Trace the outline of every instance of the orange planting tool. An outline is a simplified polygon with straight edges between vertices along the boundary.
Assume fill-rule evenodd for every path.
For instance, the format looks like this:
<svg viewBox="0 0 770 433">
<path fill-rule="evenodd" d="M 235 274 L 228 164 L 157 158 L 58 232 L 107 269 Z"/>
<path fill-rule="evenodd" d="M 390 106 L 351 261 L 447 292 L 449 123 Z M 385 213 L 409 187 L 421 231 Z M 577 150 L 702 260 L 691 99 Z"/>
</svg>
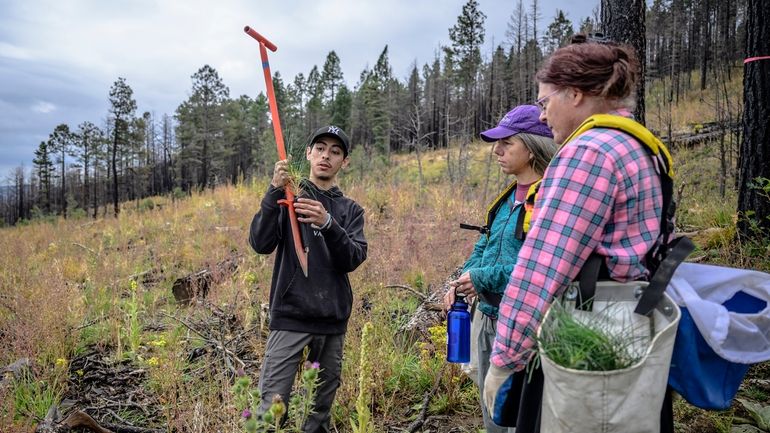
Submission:
<svg viewBox="0 0 770 433">
<path fill-rule="evenodd" d="M 260 55 L 266 84 L 267 92 L 273 127 L 279 158 L 284 161 L 287 157 L 279 116 L 267 54 L 267 48 L 274 52 L 278 49 L 274 44 L 248 26 L 243 29 L 247 34 L 259 42 Z M 295 196 L 288 185 L 285 189 L 286 199 L 279 200 L 278 203 L 286 207 L 289 213 L 292 235 L 296 254 L 301 268 L 305 277 L 308 277 L 308 251 L 303 245 L 300 233 L 299 222 L 293 205 Z"/>
</svg>

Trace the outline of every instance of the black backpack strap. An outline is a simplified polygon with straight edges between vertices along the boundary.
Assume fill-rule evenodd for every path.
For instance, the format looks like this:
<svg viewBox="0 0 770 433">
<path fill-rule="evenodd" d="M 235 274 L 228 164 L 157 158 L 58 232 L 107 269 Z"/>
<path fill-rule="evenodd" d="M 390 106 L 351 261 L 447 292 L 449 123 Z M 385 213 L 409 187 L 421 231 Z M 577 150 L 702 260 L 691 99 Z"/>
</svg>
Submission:
<svg viewBox="0 0 770 433">
<path fill-rule="evenodd" d="M 597 281 L 609 279 L 609 272 L 604 261 L 604 257 L 595 252 L 593 252 L 584 264 L 577 278 L 578 282 L 578 290 L 576 302 L 576 308 L 585 311 L 592 311 L 593 299 L 595 294 Z"/>
<path fill-rule="evenodd" d="M 660 263 L 649 284 L 644 291 L 635 310 L 635 313 L 648 316 L 659 303 L 676 269 L 694 249 L 694 245 L 690 239 L 686 237 L 681 237 L 671 242 L 669 250 L 664 260 Z"/>
<path fill-rule="evenodd" d="M 676 204 L 673 200 L 673 179 L 665 173 L 661 173 L 660 177 L 661 183 L 663 208 L 662 209 L 660 225 L 660 237 L 654 246 L 646 253 L 645 261 L 648 269 L 654 272 L 668 253 L 666 246 L 669 245 L 669 241 L 671 234 L 675 231 L 674 222 L 674 217 L 676 210 Z"/>
<path fill-rule="evenodd" d="M 522 203 L 518 212 L 517 220 L 515 230 L 515 238 L 522 241 L 526 238 L 526 234 L 524 231 L 524 223 L 526 208 L 526 204 Z"/>
</svg>

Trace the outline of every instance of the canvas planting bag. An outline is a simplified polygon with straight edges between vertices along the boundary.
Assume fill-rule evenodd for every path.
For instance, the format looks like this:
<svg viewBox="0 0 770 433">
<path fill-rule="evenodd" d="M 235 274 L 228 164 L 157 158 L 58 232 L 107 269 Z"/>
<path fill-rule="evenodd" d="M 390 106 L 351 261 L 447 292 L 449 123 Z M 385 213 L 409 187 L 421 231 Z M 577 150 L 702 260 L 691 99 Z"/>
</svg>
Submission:
<svg viewBox="0 0 770 433">
<path fill-rule="evenodd" d="M 541 431 L 551 433 L 656 433 L 660 431 L 660 415 L 666 389 L 670 363 L 678 324 L 681 313 L 677 305 L 667 295 L 663 295 L 648 315 L 641 315 L 634 312 L 648 283 L 644 282 L 621 283 L 609 281 L 597 282 L 591 311 L 585 311 L 574 308 L 578 291 L 578 283 L 573 283 L 559 302 L 566 302 L 568 311 L 582 324 L 598 320 L 600 314 L 608 321 L 610 328 L 621 329 L 625 333 L 632 329 L 635 352 L 641 355 L 641 359 L 628 368 L 611 371 L 587 371 L 571 369 L 557 365 L 539 348 L 544 378 L 544 385 L 541 420 Z M 552 319 L 550 309 L 537 333 L 539 338 Z"/>
</svg>

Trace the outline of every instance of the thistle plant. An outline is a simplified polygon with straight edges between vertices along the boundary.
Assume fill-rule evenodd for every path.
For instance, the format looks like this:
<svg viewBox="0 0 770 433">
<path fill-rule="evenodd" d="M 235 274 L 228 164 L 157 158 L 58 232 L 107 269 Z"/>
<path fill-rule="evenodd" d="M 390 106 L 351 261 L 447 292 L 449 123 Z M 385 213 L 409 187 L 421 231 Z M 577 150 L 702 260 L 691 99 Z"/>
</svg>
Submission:
<svg viewBox="0 0 770 433">
<path fill-rule="evenodd" d="M 289 412 L 294 425 L 294 431 L 301 432 L 304 424 L 308 417 L 315 412 L 313 410 L 317 389 L 320 384 L 319 371 L 320 373 L 320 366 L 318 362 L 305 362 L 304 369 L 302 373 L 300 386 L 298 391 L 294 392 L 290 400 L 289 408 Z"/>
<path fill-rule="evenodd" d="M 286 406 L 280 395 L 273 395 L 270 408 L 259 417 L 261 401 L 261 394 L 258 388 L 254 387 L 250 378 L 240 369 L 232 391 L 236 408 L 241 410 L 240 415 L 243 431 L 247 433 L 266 432 L 302 432 L 302 428 L 306 420 L 313 412 L 313 407 L 317 388 L 320 383 L 319 372 L 320 367 L 318 363 L 311 363 L 307 362 L 302 375 L 300 388 L 292 394 L 289 405 L 288 415 Z"/>
<path fill-rule="evenodd" d="M 243 430 L 247 433 L 266 432 L 272 430 L 277 432 L 280 431 L 280 423 L 282 415 L 281 407 L 285 413 L 285 407 L 279 397 L 270 408 L 260 419 L 257 416 L 261 401 L 261 395 L 259 389 L 252 387 L 251 377 L 246 376 L 241 369 L 232 390 L 235 402 L 237 408 L 243 408 L 240 414 Z M 279 417 L 274 416 L 280 413 Z"/>
<path fill-rule="evenodd" d="M 374 432 L 374 427 L 371 422 L 371 413 L 369 407 L 371 399 L 371 390 L 374 386 L 374 382 L 372 377 L 373 367 L 371 356 L 373 352 L 373 326 L 371 322 L 366 322 L 362 330 L 361 343 L 361 347 L 359 363 L 359 391 L 356 402 L 357 421 L 351 420 L 352 429 L 354 433 L 369 433 Z"/>
<path fill-rule="evenodd" d="M 633 323 L 630 319 L 618 321 L 613 306 L 591 314 L 591 320 L 581 320 L 578 316 L 579 311 L 572 311 L 560 302 L 555 302 L 551 307 L 548 317 L 543 323 L 537 343 L 541 351 L 553 362 L 566 368 L 588 371 L 610 371 L 626 368 L 638 362 L 642 357 L 650 340 L 648 328 Z"/>
</svg>

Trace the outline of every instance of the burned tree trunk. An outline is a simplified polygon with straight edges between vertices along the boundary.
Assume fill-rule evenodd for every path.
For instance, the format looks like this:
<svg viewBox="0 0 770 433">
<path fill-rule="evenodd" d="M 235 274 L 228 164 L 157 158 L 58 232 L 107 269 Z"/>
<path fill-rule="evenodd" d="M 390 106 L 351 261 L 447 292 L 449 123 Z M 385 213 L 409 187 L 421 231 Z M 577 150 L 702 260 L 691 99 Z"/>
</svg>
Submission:
<svg viewBox="0 0 770 433">
<path fill-rule="evenodd" d="M 645 104 L 644 100 L 645 90 L 645 78 L 646 69 L 645 65 L 646 49 L 645 22 L 645 0 L 601 0 L 601 20 L 605 35 L 614 41 L 630 45 L 635 49 L 640 67 L 640 77 L 636 93 L 636 108 L 634 114 L 638 122 L 645 124 Z"/>
<path fill-rule="evenodd" d="M 749 0 L 746 13 L 747 18 L 744 71 L 744 96 L 743 139 L 740 150 L 740 182 L 738 204 L 739 219 L 738 224 L 738 232 L 743 237 L 760 240 L 770 229 L 770 28 L 767 24 L 770 19 L 770 2 L 763 0 Z M 759 231 L 753 230 L 754 224 L 758 225 Z"/>
</svg>

